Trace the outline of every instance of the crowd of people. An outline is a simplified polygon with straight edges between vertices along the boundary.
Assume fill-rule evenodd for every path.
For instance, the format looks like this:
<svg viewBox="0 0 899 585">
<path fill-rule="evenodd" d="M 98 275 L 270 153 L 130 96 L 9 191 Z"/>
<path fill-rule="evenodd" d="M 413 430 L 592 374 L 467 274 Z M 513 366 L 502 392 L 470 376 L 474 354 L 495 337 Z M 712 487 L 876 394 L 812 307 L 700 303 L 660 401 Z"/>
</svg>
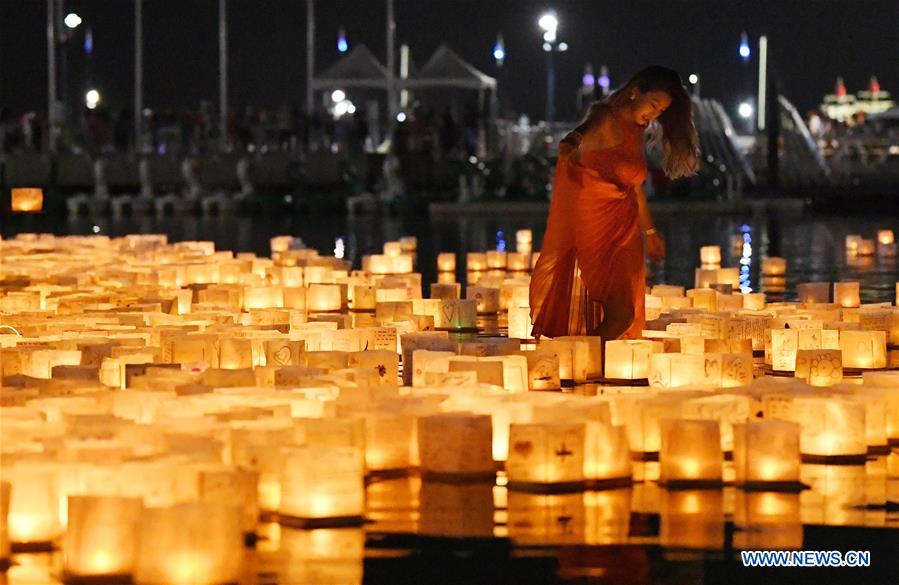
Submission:
<svg viewBox="0 0 899 585">
<path fill-rule="evenodd" d="M 300 107 L 284 104 L 274 109 L 249 105 L 228 112 L 226 149 L 238 152 L 294 151 L 307 149 L 340 152 L 373 152 L 388 147 L 395 153 L 428 152 L 440 156 L 453 154 L 468 155 L 477 153 L 478 139 L 483 139 L 482 117 L 475 106 L 467 107 L 461 116 L 448 106 L 441 111 L 416 105 L 405 113 L 389 135 L 383 131 L 384 113 L 370 112 L 361 106 L 353 114 L 337 117 L 322 109 L 310 114 Z M 196 107 L 145 109 L 142 118 L 142 135 L 135 145 L 134 112 L 125 108 L 113 111 L 107 108 L 85 109 L 76 116 L 72 115 L 52 133 L 45 112 L 30 111 L 15 115 L 7 108 L 0 109 L 0 149 L 3 153 L 28 152 L 44 152 L 55 139 L 55 151 L 90 153 L 142 151 L 161 154 L 196 155 L 219 151 L 222 146 L 219 115 L 212 103 L 205 100 Z"/>
</svg>

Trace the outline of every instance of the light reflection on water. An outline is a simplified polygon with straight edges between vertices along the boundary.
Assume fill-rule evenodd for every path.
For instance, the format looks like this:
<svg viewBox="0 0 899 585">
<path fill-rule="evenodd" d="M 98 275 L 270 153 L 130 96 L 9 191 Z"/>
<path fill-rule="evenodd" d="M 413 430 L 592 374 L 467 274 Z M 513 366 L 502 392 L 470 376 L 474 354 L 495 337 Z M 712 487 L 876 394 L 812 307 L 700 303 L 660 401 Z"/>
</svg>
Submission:
<svg viewBox="0 0 899 585">
<path fill-rule="evenodd" d="M 409 235 L 418 237 L 417 270 L 423 273 L 423 283 L 437 282 L 436 255 L 441 252 L 457 252 L 457 282 L 465 282 L 465 253 L 507 246 L 507 235 L 524 228 L 533 230 L 535 251 L 541 246 L 546 220 L 543 216 L 488 216 L 445 218 L 359 216 L 355 217 L 190 217 L 168 218 L 143 217 L 118 219 L 15 216 L 3 219 L 2 234 L 5 238 L 24 231 L 44 231 L 60 234 L 92 234 L 96 225 L 102 234 L 118 236 L 130 233 L 165 233 L 173 240 L 214 240 L 217 248 L 268 255 L 271 236 L 288 234 L 301 237 L 307 245 L 332 256 L 337 248 L 358 267 L 364 254 L 380 253 L 383 242 Z M 657 225 L 666 242 L 668 254 L 665 264 L 649 268 L 651 281 L 693 287 L 694 270 L 699 264 L 699 248 L 704 245 L 720 245 L 723 266 L 741 267 L 741 287 L 760 288 L 761 258 L 780 255 L 787 259 L 787 279 L 776 288 L 783 287 L 784 299 L 791 300 L 798 282 L 860 280 L 862 302 L 893 301 L 899 272 L 896 259 L 877 256 L 847 257 L 844 250 L 845 235 L 858 234 L 874 239 L 878 229 L 889 228 L 899 233 L 899 217 L 853 217 L 771 214 L 743 215 L 656 214 Z"/>
</svg>

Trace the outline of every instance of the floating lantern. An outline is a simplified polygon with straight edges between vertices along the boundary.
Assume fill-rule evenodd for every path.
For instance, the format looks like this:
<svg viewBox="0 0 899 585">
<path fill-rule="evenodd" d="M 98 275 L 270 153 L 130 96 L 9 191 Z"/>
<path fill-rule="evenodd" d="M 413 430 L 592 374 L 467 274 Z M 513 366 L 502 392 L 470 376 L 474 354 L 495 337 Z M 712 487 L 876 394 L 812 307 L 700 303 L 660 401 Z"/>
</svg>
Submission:
<svg viewBox="0 0 899 585">
<path fill-rule="evenodd" d="M 766 276 L 781 276 L 786 274 L 787 266 L 786 259 L 781 257 L 765 257 L 762 261 L 762 274 Z"/>
<path fill-rule="evenodd" d="M 434 326 L 443 329 L 475 329 L 477 320 L 477 299 L 471 299 L 459 300 L 457 299 L 440 299 Z"/>
<path fill-rule="evenodd" d="M 4 474 L 12 487 L 7 523 L 9 539 L 12 543 L 33 544 L 48 543 L 61 534 L 62 530 L 59 515 L 58 481 L 55 473 L 49 470 L 36 467 L 16 466 Z"/>
<path fill-rule="evenodd" d="M 659 453 L 660 471 L 660 483 L 674 486 L 696 484 L 720 484 L 722 479 L 722 470 L 723 454 L 721 450 L 720 430 L 718 421 L 710 420 L 664 419 L 661 422 L 661 448 Z"/>
<path fill-rule="evenodd" d="M 493 314 L 499 312 L 499 289 L 476 286 L 468 286 L 466 292 L 466 299 L 475 300 L 477 308 L 477 313 L 482 314 Z"/>
<path fill-rule="evenodd" d="M 605 378 L 630 380 L 648 378 L 649 374 L 649 358 L 652 353 L 661 353 L 663 346 L 662 342 L 645 340 L 610 340 L 605 345 L 606 356 L 605 361 Z"/>
<path fill-rule="evenodd" d="M 857 252 L 858 256 L 873 256 L 877 248 L 875 240 L 871 239 L 861 239 L 858 245 Z"/>
<path fill-rule="evenodd" d="M 562 381 L 579 382 L 585 382 L 587 378 L 591 350 L 590 345 L 585 338 L 571 337 L 564 337 L 543 342 L 541 346 L 556 353 L 559 358 L 559 375 Z"/>
<path fill-rule="evenodd" d="M 11 490 L 11 484 L 7 481 L 0 481 L 0 567 L 7 562 L 11 554 L 11 550 L 8 526 L 8 516 L 10 508 Z"/>
<path fill-rule="evenodd" d="M 842 354 L 841 350 L 822 349 L 818 350 L 798 350 L 796 356 L 795 377 L 801 379 L 810 385 L 820 387 L 832 386 L 841 382 L 843 377 Z"/>
<path fill-rule="evenodd" d="M 650 386 L 658 388 L 674 388 L 695 385 L 704 385 L 706 381 L 706 367 L 704 356 L 674 353 L 655 353 L 650 355 L 649 362 L 649 378 Z"/>
<path fill-rule="evenodd" d="M 561 384 L 560 371 L 560 357 L 553 351 L 538 347 L 537 351 L 530 351 L 522 352 L 526 358 L 528 363 L 528 382 L 529 390 L 558 390 Z"/>
<path fill-rule="evenodd" d="M 533 326 L 530 320 L 530 308 L 526 307 L 510 307 L 508 310 L 508 334 L 509 338 L 526 340 L 533 338 L 532 332 Z"/>
<path fill-rule="evenodd" d="M 41 188 L 13 188 L 11 191 L 11 206 L 12 212 L 27 213 L 36 213 L 42 211 L 43 199 L 43 192 Z"/>
<path fill-rule="evenodd" d="M 141 498 L 131 498 L 87 496 L 68 496 L 68 526 L 64 540 L 65 562 L 65 574 L 74 577 L 104 577 L 129 575 L 133 572 L 137 545 L 138 525 L 143 507 Z"/>
<path fill-rule="evenodd" d="M 533 235 L 532 230 L 528 229 L 520 229 L 516 231 L 516 243 L 532 244 L 533 240 Z"/>
<path fill-rule="evenodd" d="M 589 481 L 606 482 L 614 482 L 618 480 L 630 480 L 633 472 L 627 430 L 624 426 L 614 426 L 604 423 L 591 421 L 586 423 L 584 467 L 584 475 Z"/>
<path fill-rule="evenodd" d="M 576 484 L 584 481 L 584 460 L 585 428 L 583 423 L 514 424 L 510 424 L 508 457 L 506 468 L 510 487 L 523 485 Z"/>
<path fill-rule="evenodd" d="M 827 458 L 863 458 L 867 452 L 865 412 L 865 406 L 858 401 L 838 396 L 811 396 L 802 395 L 792 398 L 791 419 L 801 425 L 800 447 L 803 457 L 812 459 Z"/>
<path fill-rule="evenodd" d="M 817 282 L 813 283 L 801 283 L 797 285 L 797 291 L 800 303 L 828 303 L 830 298 L 830 283 L 824 282 Z"/>
<path fill-rule="evenodd" d="M 365 466 L 368 471 L 386 471 L 413 468 L 418 462 L 416 431 L 416 421 L 414 416 L 384 412 L 377 412 L 366 416 L 365 433 Z"/>
<path fill-rule="evenodd" d="M 353 448 L 298 447 L 285 449 L 281 480 L 281 500 L 279 511 L 279 518 L 302 523 L 336 521 L 351 519 L 361 519 L 364 513 L 364 472 L 358 450 Z"/>
<path fill-rule="evenodd" d="M 507 254 L 505 251 L 491 250 L 486 252 L 487 269 L 506 269 L 507 265 Z"/>
<path fill-rule="evenodd" d="M 456 268 L 456 255 L 453 253 L 445 252 L 443 253 L 439 253 L 437 257 L 437 266 L 438 272 L 455 272 Z"/>
<path fill-rule="evenodd" d="M 845 308 L 860 307 L 860 298 L 859 294 L 860 284 L 858 281 L 851 281 L 849 282 L 836 282 L 833 286 L 833 294 L 834 302 Z"/>
<path fill-rule="evenodd" d="M 453 283 L 436 283 L 431 285 L 430 292 L 430 299 L 447 299 L 456 300 L 461 298 L 461 283 L 451 282 Z"/>
<path fill-rule="evenodd" d="M 139 533 L 134 581 L 138 583 L 166 583 L 174 585 L 210 585 L 238 582 L 242 575 L 244 537 L 241 528 L 239 508 L 203 503 L 188 503 L 166 508 L 145 508 L 139 522 Z"/>
<path fill-rule="evenodd" d="M 432 476 L 440 477 L 453 476 L 493 478 L 495 474 L 492 452 L 492 429 L 491 416 L 456 413 L 426 416 L 418 419 L 418 439 L 422 473 L 425 477 Z"/>
<path fill-rule="evenodd" d="M 855 331 L 847 330 L 840 332 L 840 345 L 842 352 L 843 367 L 867 369 L 887 368 L 886 347 L 886 333 L 882 331 Z"/>
<path fill-rule="evenodd" d="M 485 253 L 480 253 L 475 252 L 471 253 L 468 253 L 466 257 L 467 268 L 468 272 L 484 271 L 488 269 L 487 257 Z"/>
<path fill-rule="evenodd" d="M 602 339 L 598 336 L 560 336 L 554 338 L 550 347 L 556 346 L 560 343 L 567 344 L 571 348 L 572 368 L 575 374 L 575 379 L 579 381 L 594 378 L 602 377 Z M 586 344 L 586 353 L 584 353 L 583 346 L 579 344 Z"/>
<path fill-rule="evenodd" d="M 525 252 L 525 253 L 519 251 L 514 253 L 511 252 L 507 254 L 507 264 L 506 266 L 509 271 L 518 272 L 524 272 L 530 269 L 530 261 L 529 254 Z"/>
<path fill-rule="evenodd" d="M 700 256 L 701 264 L 705 267 L 718 267 L 721 263 L 721 251 L 719 246 L 713 245 L 709 246 L 702 246 L 700 249 Z"/>
<path fill-rule="evenodd" d="M 795 485 L 799 480 L 801 460 L 800 453 L 800 426 L 791 422 L 776 420 L 760 420 L 752 423 L 738 423 L 733 425 L 734 441 L 733 459 L 736 476 L 735 480 L 738 485 L 759 486 L 776 484 Z"/>
<path fill-rule="evenodd" d="M 309 312 L 327 312 L 340 311 L 342 304 L 342 298 L 340 285 L 332 284 L 317 284 L 309 284 L 306 295 L 306 307 Z"/>
</svg>

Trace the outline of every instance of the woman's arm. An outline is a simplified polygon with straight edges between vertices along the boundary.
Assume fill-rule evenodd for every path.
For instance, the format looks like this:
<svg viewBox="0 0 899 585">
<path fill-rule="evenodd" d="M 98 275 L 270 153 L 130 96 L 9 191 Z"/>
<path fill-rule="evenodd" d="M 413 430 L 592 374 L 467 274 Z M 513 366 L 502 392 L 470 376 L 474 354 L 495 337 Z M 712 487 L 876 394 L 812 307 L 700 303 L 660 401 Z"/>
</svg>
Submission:
<svg viewBox="0 0 899 585">
<path fill-rule="evenodd" d="M 570 157 L 577 160 L 581 151 L 598 150 L 613 147 L 620 142 L 620 134 L 607 110 L 605 108 L 597 110 L 597 113 L 583 122 L 560 141 L 559 153 L 562 158 Z"/>
<path fill-rule="evenodd" d="M 637 200 L 638 204 L 638 222 L 642 233 L 645 239 L 647 253 L 654 262 L 661 262 L 665 257 L 665 244 L 663 240 L 656 230 L 649 210 L 645 192 L 641 184 L 636 189 Z"/>
</svg>

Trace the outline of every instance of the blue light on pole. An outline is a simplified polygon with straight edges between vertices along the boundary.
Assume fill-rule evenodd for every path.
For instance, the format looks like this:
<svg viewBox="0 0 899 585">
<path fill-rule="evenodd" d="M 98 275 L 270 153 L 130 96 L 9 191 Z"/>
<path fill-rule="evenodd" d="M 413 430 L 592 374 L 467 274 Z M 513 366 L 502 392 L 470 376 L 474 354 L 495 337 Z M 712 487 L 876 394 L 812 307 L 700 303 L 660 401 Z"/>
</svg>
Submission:
<svg viewBox="0 0 899 585">
<path fill-rule="evenodd" d="M 89 27 L 86 31 L 84 41 L 84 52 L 89 55 L 92 54 L 94 45 L 92 31 Z"/>
<path fill-rule="evenodd" d="M 592 64 L 586 63 L 584 73 L 582 77 L 582 82 L 583 86 L 588 87 L 594 87 L 596 79 L 593 70 Z"/>
<path fill-rule="evenodd" d="M 341 27 L 338 34 L 337 48 L 340 53 L 344 53 L 348 51 L 348 43 L 346 39 L 345 29 Z"/>
<path fill-rule="evenodd" d="M 502 34 L 498 34 L 497 37 L 496 43 L 493 50 L 493 56 L 498 66 L 502 66 L 504 62 L 506 55 Z"/>
<path fill-rule="evenodd" d="M 739 54 L 743 62 L 748 62 L 751 54 L 751 50 L 748 41 L 747 33 L 743 32 L 741 35 L 741 42 L 739 46 Z"/>
<path fill-rule="evenodd" d="M 598 79 L 598 85 L 604 90 L 608 90 L 610 87 L 610 79 L 607 67 L 603 65 L 600 70 L 600 75 Z"/>
</svg>

